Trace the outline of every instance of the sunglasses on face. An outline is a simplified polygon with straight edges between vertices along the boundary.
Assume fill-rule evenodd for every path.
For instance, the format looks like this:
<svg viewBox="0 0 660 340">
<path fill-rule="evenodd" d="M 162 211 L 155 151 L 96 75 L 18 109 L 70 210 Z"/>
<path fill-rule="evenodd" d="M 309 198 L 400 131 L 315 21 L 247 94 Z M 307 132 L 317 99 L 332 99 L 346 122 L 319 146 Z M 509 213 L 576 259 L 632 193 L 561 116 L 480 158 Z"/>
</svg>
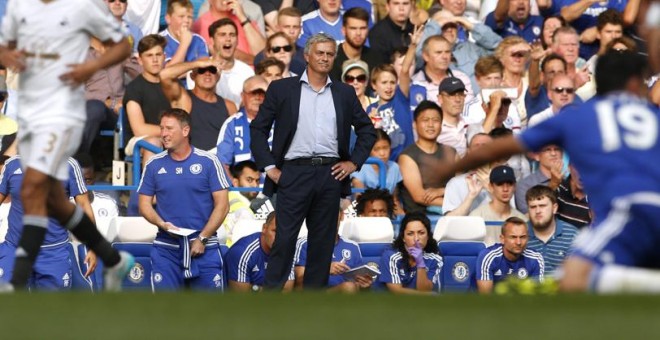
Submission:
<svg viewBox="0 0 660 340">
<path fill-rule="evenodd" d="M 518 51 L 516 52 L 512 52 L 510 56 L 513 58 L 523 58 L 527 57 L 528 53 L 529 52 L 523 51 Z"/>
<path fill-rule="evenodd" d="M 204 73 L 209 72 L 212 74 L 217 74 L 217 68 L 213 66 L 208 66 L 210 67 L 198 68 L 197 70 L 197 74 L 206 74 Z"/>
<path fill-rule="evenodd" d="M 291 45 L 285 45 L 283 46 L 277 46 L 271 47 L 272 54 L 273 53 L 279 53 L 282 49 L 286 52 L 291 52 L 293 48 Z"/>
<path fill-rule="evenodd" d="M 571 94 L 575 93 L 575 89 L 573 88 L 569 88 L 557 87 L 552 89 L 555 93 L 559 93 L 558 94 L 563 92 L 567 94 Z"/>
<path fill-rule="evenodd" d="M 121 2 L 122 3 L 127 3 L 127 0 L 107 0 L 108 3 L 113 3 L 117 1 Z"/>
<path fill-rule="evenodd" d="M 357 81 L 360 83 L 366 83 L 367 79 L 367 78 L 366 74 L 360 74 L 362 75 L 355 76 L 347 75 L 344 77 L 344 81 L 347 83 L 354 83 L 352 82 Z"/>
<path fill-rule="evenodd" d="M 258 88 L 251 91 L 246 92 L 247 94 L 252 95 L 260 95 L 265 96 L 266 92 L 265 90 Z"/>
</svg>

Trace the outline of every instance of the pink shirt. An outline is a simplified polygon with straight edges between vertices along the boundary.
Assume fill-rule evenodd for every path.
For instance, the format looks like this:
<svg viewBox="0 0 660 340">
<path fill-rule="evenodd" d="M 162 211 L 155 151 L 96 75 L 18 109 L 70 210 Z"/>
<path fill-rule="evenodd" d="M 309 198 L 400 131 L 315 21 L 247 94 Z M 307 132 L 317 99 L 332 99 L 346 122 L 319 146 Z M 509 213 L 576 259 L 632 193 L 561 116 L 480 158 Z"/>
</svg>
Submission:
<svg viewBox="0 0 660 340">
<path fill-rule="evenodd" d="M 198 18 L 194 23 L 192 27 L 192 31 L 202 36 L 210 48 L 212 46 L 211 39 L 208 33 L 208 28 L 216 21 L 224 17 L 216 17 L 209 11 Z M 241 23 L 237 16 L 230 13 L 228 17 L 232 20 L 237 27 L 238 31 L 238 44 L 237 49 L 247 54 L 254 55 L 260 51 L 251 51 L 245 32 Z M 256 31 L 258 27 L 255 22 L 251 21 L 250 23 Z"/>
</svg>

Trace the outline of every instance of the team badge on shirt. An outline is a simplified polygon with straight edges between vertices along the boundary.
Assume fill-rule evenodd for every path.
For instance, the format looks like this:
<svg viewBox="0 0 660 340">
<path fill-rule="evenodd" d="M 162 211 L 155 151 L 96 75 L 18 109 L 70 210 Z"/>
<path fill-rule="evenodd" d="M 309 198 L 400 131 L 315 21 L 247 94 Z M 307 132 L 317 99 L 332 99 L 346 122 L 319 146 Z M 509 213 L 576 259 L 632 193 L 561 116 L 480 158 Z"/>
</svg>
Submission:
<svg viewBox="0 0 660 340">
<path fill-rule="evenodd" d="M 154 281 L 154 282 L 158 283 L 162 281 L 162 274 L 158 273 L 154 273 L 153 277 Z"/>
<path fill-rule="evenodd" d="M 197 163 L 190 165 L 190 171 L 191 173 L 196 175 L 200 173 L 201 173 L 202 169 L 202 165 L 198 163 Z"/>
<path fill-rule="evenodd" d="M 466 281 L 469 276 L 469 269 L 466 263 L 462 262 L 458 261 L 460 262 L 455 263 L 452 269 L 452 277 L 458 282 L 462 282 Z"/>
<path fill-rule="evenodd" d="M 348 249 L 343 249 L 342 252 L 342 260 L 347 261 L 351 259 L 351 251 Z"/>
<path fill-rule="evenodd" d="M 128 276 L 130 281 L 134 283 L 139 283 L 144 279 L 145 271 L 142 265 L 138 263 L 134 263 L 136 264 L 131 269 Z M 154 276 L 154 280 L 156 280 L 155 278 Z M 159 274 L 154 275 L 155 276 Z"/>
<path fill-rule="evenodd" d="M 524 268 L 520 268 L 517 273 L 518 278 L 520 279 L 524 279 L 528 277 L 528 273 L 526 269 Z"/>
</svg>

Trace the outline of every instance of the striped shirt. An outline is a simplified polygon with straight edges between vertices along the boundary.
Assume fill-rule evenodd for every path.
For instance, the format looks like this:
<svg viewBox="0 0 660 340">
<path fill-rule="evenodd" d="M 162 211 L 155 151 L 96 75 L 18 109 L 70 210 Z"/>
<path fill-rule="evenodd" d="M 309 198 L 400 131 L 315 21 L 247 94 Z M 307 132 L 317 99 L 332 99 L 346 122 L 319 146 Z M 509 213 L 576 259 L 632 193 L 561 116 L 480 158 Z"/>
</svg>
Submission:
<svg viewBox="0 0 660 340">
<path fill-rule="evenodd" d="M 586 196 L 580 200 L 574 196 L 571 190 L 570 183 L 571 177 L 569 176 L 562 182 L 556 190 L 558 203 L 557 217 L 566 222 L 579 228 L 585 227 L 591 223 L 590 209 L 588 203 L 588 199 Z"/>
<path fill-rule="evenodd" d="M 541 253 L 545 262 L 545 266 L 546 272 L 551 273 L 560 265 L 568 253 L 571 246 L 578 232 L 577 228 L 558 219 L 555 219 L 556 227 L 555 232 L 547 242 L 545 243 L 536 237 L 532 225 L 528 221 L 529 239 L 527 244 L 527 248 L 535 251 Z"/>
<path fill-rule="evenodd" d="M 417 283 L 417 272 L 416 268 L 409 268 L 408 264 L 403 262 L 402 253 L 388 248 L 381 257 L 380 266 L 381 274 L 378 279 L 382 284 L 399 284 L 405 288 L 416 289 Z M 433 282 L 433 292 L 439 292 L 441 287 L 440 278 L 440 273 L 443 265 L 443 261 L 441 256 L 437 254 L 424 252 L 423 256 L 427 269 L 427 278 Z"/>
<path fill-rule="evenodd" d="M 229 250 L 225 258 L 225 265 L 227 269 L 227 280 L 245 283 L 249 283 L 255 286 L 262 286 L 264 281 L 269 255 L 264 252 L 261 246 L 261 232 L 257 232 L 242 238 L 234 244 Z M 289 275 L 288 280 L 294 280 L 293 266 Z"/>
<path fill-rule="evenodd" d="M 481 251 L 477 259 L 477 268 L 476 279 L 483 281 L 492 281 L 496 283 L 505 279 L 509 276 L 514 276 L 520 279 L 533 278 L 543 282 L 544 272 L 544 262 L 541 254 L 530 249 L 525 249 L 520 257 L 514 261 L 508 260 L 504 255 L 502 243 L 498 243 Z"/>
</svg>

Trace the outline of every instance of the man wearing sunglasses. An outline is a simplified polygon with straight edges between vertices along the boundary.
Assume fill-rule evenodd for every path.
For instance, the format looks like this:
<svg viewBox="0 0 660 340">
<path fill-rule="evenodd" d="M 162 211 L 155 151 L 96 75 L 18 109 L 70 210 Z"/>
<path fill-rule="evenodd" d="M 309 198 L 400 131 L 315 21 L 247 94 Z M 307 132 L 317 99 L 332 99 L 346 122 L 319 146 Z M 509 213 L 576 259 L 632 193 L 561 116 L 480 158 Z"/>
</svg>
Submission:
<svg viewBox="0 0 660 340">
<path fill-rule="evenodd" d="M 565 75 L 559 75 L 554 77 L 549 86 L 548 93 L 548 97 L 550 100 L 551 106 L 535 115 L 529 119 L 528 126 L 533 126 L 559 113 L 562 108 L 569 104 L 573 103 L 576 96 L 576 91 L 573 79 Z"/>
<path fill-rule="evenodd" d="M 172 107 L 183 109 L 191 115 L 191 143 L 194 147 L 204 150 L 211 150 L 216 146 L 217 136 L 224 121 L 237 110 L 233 102 L 215 94 L 216 85 L 220 77 L 219 70 L 224 62 L 216 59 L 200 59 L 195 61 L 173 65 L 162 70 L 160 74 L 161 86 Z M 191 90 L 185 90 L 178 80 L 183 75 L 190 72 L 196 86 Z"/>
</svg>

